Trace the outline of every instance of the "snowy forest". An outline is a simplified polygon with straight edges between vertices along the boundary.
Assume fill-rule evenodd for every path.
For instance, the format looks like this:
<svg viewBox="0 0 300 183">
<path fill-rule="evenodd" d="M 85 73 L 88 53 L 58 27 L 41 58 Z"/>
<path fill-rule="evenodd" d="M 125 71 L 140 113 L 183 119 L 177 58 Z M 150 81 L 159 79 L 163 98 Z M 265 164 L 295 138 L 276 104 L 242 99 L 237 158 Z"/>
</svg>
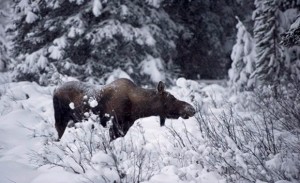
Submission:
<svg viewBox="0 0 300 183">
<path fill-rule="evenodd" d="M 0 183 L 199 183 L 300 183 L 300 0 L 93 0 L 0 0 Z M 82 81 L 88 86 L 103 87 L 120 78 L 125 78 L 134 82 L 137 86 L 159 93 L 162 87 L 161 82 L 165 83 L 165 90 L 177 99 L 192 105 L 196 112 L 192 117 L 167 118 L 163 127 L 157 115 L 137 119 L 124 136 L 111 140 L 110 129 L 114 124 L 111 120 L 109 125 L 101 125 L 103 121 L 92 109 L 84 114 L 84 118 L 67 127 L 62 138 L 58 139 L 55 123 L 53 96 L 59 87 L 70 81 Z M 93 108 L 102 104 L 90 98 L 88 104 Z M 69 110 L 74 110 L 74 102 L 70 101 Z M 151 102 L 144 105 L 151 106 Z"/>
</svg>

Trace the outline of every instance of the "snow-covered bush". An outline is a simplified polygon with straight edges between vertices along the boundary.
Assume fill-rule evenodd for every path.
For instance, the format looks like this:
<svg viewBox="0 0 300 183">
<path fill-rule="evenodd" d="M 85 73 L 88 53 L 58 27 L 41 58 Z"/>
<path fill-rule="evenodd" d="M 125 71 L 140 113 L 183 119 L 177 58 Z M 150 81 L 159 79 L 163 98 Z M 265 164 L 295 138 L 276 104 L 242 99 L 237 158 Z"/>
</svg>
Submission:
<svg viewBox="0 0 300 183">
<path fill-rule="evenodd" d="M 273 119 L 272 120 L 276 121 L 276 125 L 280 129 L 286 130 L 290 132 L 295 132 L 296 134 L 300 132 L 300 81 L 297 79 L 291 79 L 289 83 L 275 87 L 263 87 L 265 88 L 255 90 L 255 95 L 257 99 L 256 104 L 259 108 L 259 109 L 263 111 L 269 116 L 269 120 Z"/>
<path fill-rule="evenodd" d="M 266 116 L 265 111 L 256 119 L 248 117 L 244 118 L 236 114 L 232 111 L 225 112 L 214 121 L 208 118 L 200 118 L 200 122 L 204 128 L 204 132 L 208 139 L 211 149 L 208 149 L 207 156 L 206 154 L 207 162 L 211 168 L 218 170 L 220 174 L 225 175 L 230 182 L 239 182 L 243 181 L 250 182 L 262 181 L 269 182 L 275 182 L 281 180 L 287 180 L 291 181 L 300 179 L 298 173 L 300 169 L 299 164 L 299 148 L 297 149 L 295 145 L 299 139 L 289 131 L 284 131 L 276 129 L 276 122 L 268 118 L 271 116 Z"/>
<path fill-rule="evenodd" d="M 109 139 L 109 128 L 105 128 L 100 124 L 97 116 L 93 114 L 89 114 L 89 118 L 80 123 L 76 123 L 74 127 L 67 129 L 64 135 L 58 143 L 51 135 L 44 140 L 44 148 L 37 152 L 32 152 L 31 157 L 31 161 L 38 166 L 55 167 L 61 167 L 68 171 L 78 174 L 83 174 L 86 179 L 85 181 L 98 182 L 139 182 L 149 180 L 159 169 L 158 162 L 152 161 L 153 155 L 144 146 L 146 142 L 143 136 L 143 130 L 141 126 L 137 125 L 134 130 L 137 130 L 138 137 L 127 137 L 128 139 L 120 138 L 112 142 Z M 39 136 L 39 132 L 35 131 L 35 137 Z"/>
<path fill-rule="evenodd" d="M 223 100 L 207 96 L 211 100 L 215 100 L 215 102 L 205 102 L 205 96 L 203 96 L 202 101 L 198 106 L 196 117 L 196 127 L 192 128 L 186 128 L 184 123 L 181 124 L 185 127 L 180 129 L 167 126 L 170 142 L 173 146 L 169 153 L 169 163 L 172 164 L 177 161 L 177 166 L 186 166 L 189 164 L 197 165 L 208 170 L 215 171 L 224 176 L 228 182 L 278 182 L 282 181 L 293 182 L 298 182 L 300 178 L 299 174 L 300 170 L 300 158 L 299 137 L 300 133 L 299 122 L 299 92 L 300 94 L 299 82 L 294 82 L 284 86 L 278 87 L 276 92 L 271 88 L 266 87 L 254 92 L 243 92 L 234 97 L 228 99 L 226 92 L 223 92 Z M 204 88 L 202 91 L 209 90 Z"/>
<path fill-rule="evenodd" d="M 277 87 L 276 93 L 272 88 L 265 87 L 256 92 L 244 92 L 234 96 L 225 88 L 216 84 L 208 85 L 180 78 L 177 83 L 170 91 L 179 99 L 184 100 L 197 106 L 196 118 L 167 120 L 164 128 L 160 127 L 158 117 L 151 117 L 137 120 L 125 137 L 119 138 L 109 143 L 108 137 L 109 129 L 101 126 L 98 117 L 92 114 L 86 114 L 89 118 L 68 128 L 61 140 L 57 141 L 57 133 L 54 126 L 54 120 L 52 104 L 52 95 L 54 87 L 43 87 L 31 82 L 25 82 L 1 84 L 0 91 L 0 124 L 1 134 L 0 149 L 2 158 L 0 160 L 1 171 L 12 169 L 19 173 L 24 173 L 24 178 L 36 180 L 31 182 L 69 182 L 65 179 L 76 177 L 77 182 L 140 182 L 155 183 L 160 181 L 173 182 L 216 182 L 220 183 L 231 182 L 285 182 L 294 183 L 299 182 L 300 159 L 299 136 L 299 82 L 295 81 L 281 87 Z M 54 180 L 48 180 L 50 176 L 61 175 Z M 15 174 L 3 178 L 15 178 Z M 30 169 L 33 173 L 27 174 Z M 27 160 L 29 154 L 31 161 Z"/>
</svg>

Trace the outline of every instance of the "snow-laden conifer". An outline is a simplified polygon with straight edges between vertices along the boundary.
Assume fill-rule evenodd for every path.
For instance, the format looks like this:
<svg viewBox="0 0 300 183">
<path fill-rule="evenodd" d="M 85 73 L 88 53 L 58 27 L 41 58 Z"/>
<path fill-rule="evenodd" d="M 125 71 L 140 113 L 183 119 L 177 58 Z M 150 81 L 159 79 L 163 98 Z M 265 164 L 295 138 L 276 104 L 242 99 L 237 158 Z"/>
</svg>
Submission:
<svg viewBox="0 0 300 183">
<path fill-rule="evenodd" d="M 249 89 L 253 86 L 254 82 L 254 78 L 251 78 L 251 74 L 252 74 L 255 68 L 255 60 L 254 43 L 253 39 L 251 35 L 246 29 L 242 22 L 238 19 L 237 30 L 238 28 L 236 43 L 233 48 L 231 55 L 232 62 L 231 67 L 229 71 L 229 85 L 235 89 L 233 90 L 242 91 L 248 89 Z"/>
<path fill-rule="evenodd" d="M 278 4 L 272 0 L 256 0 L 255 3 L 256 9 L 253 13 L 253 17 L 255 22 L 254 25 L 254 35 L 256 51 L 256 68 L 255 73 L 260 83 L 267 83 L 274 82 L 279 79 L 280 71 L 281 67 L 283 63 L 283 56 L 282 49 L 279 44 L 279 24 L 278 20 L 279 14 Z"/>
<path fill-rule="evenodd" d="M 281 82 L 289 82 L 292 78 L 296 78 L 300 79 L 300 61 L 299 55 L 300 51 L 299 46 L 295 46 L 287 48 L 280 44 L 281 40 L 281 35 L 287 35 L 288 40 L 288 34 L 282 34 L 285 32 L 291 27 L 293 28 L 297 21 L 297 17 L 299 13 L 300 1 L 290 1 L 282 0 L 278 1 L 268 0 L 256 0 L 255 3 L 256 9 L 253 13 L 254 25 L 254 34 L 256 57 L 256 64 L 255 75 L 260 84 L 275 84 Z"/>
<path fill-rule="evenodd" d="M 161 1 L 133 1 L 129 0 L 123 1 L 115 0 L 111 1 L 101 0 L 95 0 L 91 1 L 83 0 L 71 0 L 61 1 L 57 0 L 35 1 L 30 1 L 22 0 L 15 3 L 14 8 L 17 15 L 14 19 L 13 23 L 10 27 L 9 32 L 14 34 L 13 41 L 13 52 L 18 61 L 13 66 L 15 80 L 26 80 L 37 81 L 41 84 L 47 84 L 51 82 L 57 82 L 56 74 L 76 77 L 81 80 L 88 80 L 92 78 L 96 80 L 101 79 L 104 84 L 107 76 L 116 69 L 121 69 L 137 81 L 146 83 L 150 81 L 155 82 L 145 72 L 141 72 L 140 63 L 146 59 L 151 58 L 161 61 L 160 65 L 164 67 L 168 66 L 175 54 L 175 43 L 177 26 L 173 22 L 159 5 Z M 42 66 L 33 66 L 32 63 L 41 63 L 39 57 L 42 57 Z M 44 78 L 41 82 L 40 78 L 43 74 Z"/>
</svg>

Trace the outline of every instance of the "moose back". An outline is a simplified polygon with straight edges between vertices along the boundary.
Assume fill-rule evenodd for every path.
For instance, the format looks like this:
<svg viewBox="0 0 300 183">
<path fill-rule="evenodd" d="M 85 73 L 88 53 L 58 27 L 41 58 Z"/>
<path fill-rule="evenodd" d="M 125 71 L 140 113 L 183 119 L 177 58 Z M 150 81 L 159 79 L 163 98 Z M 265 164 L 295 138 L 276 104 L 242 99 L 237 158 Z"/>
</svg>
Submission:
<svg viewBox="0 0 300 183">
<path fill-rule="evenodd" d="M 111 140 L 112 140 L 125 135 L 134 122 L 136 120 L 143 117 L 156 116 L 160 116 L 160 125 L 163 126 L 166 118 L 176 119 L 180 117 L 186 119 L 193 116 L 195 113 L 195 109 L 189 104 L 176 98 L 165 90 L 165 86 L 163 82 L 160 81 L 156 89 L 145 89 L 137 86 L 131 81 L 127 79 L 119 79 L 107 85 L 99 87 L 75 81 L 67 82 L 55 90 L 53 99 L 55 122 L 55 126 L 58 133 L 58 139 L 60 139 L 64 133 L 69 121 L 78 122 L 82 121 L 84 118 L 84 113 L 91 111 L 95 114 L 99 115 L 101 124 L 105 127 L 112 116 L 112 126 L 109 131 Z"/>
</svg>

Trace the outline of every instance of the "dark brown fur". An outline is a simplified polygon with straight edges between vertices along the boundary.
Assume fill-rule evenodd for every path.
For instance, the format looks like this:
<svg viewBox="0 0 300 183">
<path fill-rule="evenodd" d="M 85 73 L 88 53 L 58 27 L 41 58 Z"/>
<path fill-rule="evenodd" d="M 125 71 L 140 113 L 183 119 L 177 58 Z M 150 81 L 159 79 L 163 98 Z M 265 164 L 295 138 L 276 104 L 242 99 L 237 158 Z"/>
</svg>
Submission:
<svg viewBox="0 0 300 183">
<path fill-rule="evenodd" d="M 110 119 L 106 114 L 113 117 L 112 122 L 112 127 L 110 130 L 110 136 L 112 140 L 125 135 L 134 122 L 136 120 L 143 117 L 154 116 L 160 116 L 161 127 L 163 126 L 166 118 L 176 119 L 180 117 L 187 119 L 195 114 L 195 109 L 189 104 L 183 101 L 178 100 L 172 95 L 164 90 L 164 83 L 160 82 L 157 87 L 157 89 L 145 89 L 137 86 L 131 81 L 127 79 L 119 79 L 101 88 L 97 88 L 80 82 L 68 82 L 63 85 L 54 92 L 53 100 L 55 117 L 55 125 L 59 139 L 61 138 L 69 121 L 72 120 L 78 122 L 82 120 L 85 112 L 91 111 L 95 114 L 99 115 L 101 124 L 105 127 L 108 120 Z M 92 109 L 88 103 L 90 97 L 94 98 L 99 104 Z M 71 110 L 70 103 L 74 103 L 75 108 Z"/>
</svg>

